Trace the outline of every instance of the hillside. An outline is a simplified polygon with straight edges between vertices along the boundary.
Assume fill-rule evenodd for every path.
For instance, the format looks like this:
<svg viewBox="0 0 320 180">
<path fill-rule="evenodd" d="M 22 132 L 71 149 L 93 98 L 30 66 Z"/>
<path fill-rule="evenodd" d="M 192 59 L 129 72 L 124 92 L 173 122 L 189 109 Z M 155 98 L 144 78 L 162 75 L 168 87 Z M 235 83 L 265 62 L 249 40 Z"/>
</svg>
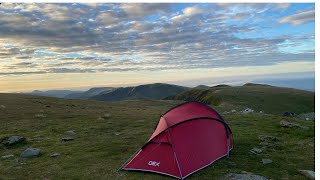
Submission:
<svg viewBox="0 0 320 180">
<path fill-rule="evenodd" d="M 106 93 L 111 91 L 115 89 L 116 88 L 110 87 L 94 87 L 96 88 L 91 88 L 87 91 L 78 93 L 74 93 L 66 95 L 64 98 L 71 99 L 88 99 L 94 96 L 98 95 L 103 92 Z"/>
<path fill-rule="evenodd" d="M 0 158 L 0 179 L 122 179 L 126 180 L 145 179 L 159 180 L 172 178 L 158 174 L 138 172 L 117 172 L 118 168 L 140 147 L 148 140 L 152 133 L 160 115 L 182 101 L 166 101 L 142 100 L 111 102 L 106 102 L 86 100 L 71 100 L 37 96 L 18 94 L 0 94 L 0 121 L 1 127 L 0 140 L 13 135 L 19 135 L 26 138 L 25 142 L 11 146 L 4 146 L 0 144 L 0 156 L 14 155 L 10 158 Z M 234 149 L 229 158 L 220 159 L 212 165 L 192 175 L 189 179 L 219 179 L 224 175 L 231 172 L 238 173 L 245 171 L 264 176 L 270 179 L 294 179 L 299 180 L 307 179 L 297 171 L 301 169 L 314 170 L 315 165 L 314 136 L 314 122 L 308 121 L 303 121 L 276 115 L 255 113 L 249 114 L 236 113 L 222 115 L 231 128 L 233 133 Z M 276 136 L 277 140 L 269 143 L 267 150 L 257 154 L 249 154 L 250 150 L 261 145 L 260 136 Z M 19 155 L 28 147 L 41 148 L 41 156 L 32 158 L 23 158 Z M 283 120 L 299 124 L 307 128 L 284 128 L 278 123 Z M 66 132 L 74 131 L 74 140 L 65 142 L 61 140 Z M 273 163 L 265 165 L 260 161 L 265 158 L 272 159 Z M 50 157 L 54 153 L 59 153 L 58 157 Z M 291 106 L 304 106 L 299 103 Z"/>
<path fill-rule="evenodd" d="M 291 112 L 300 113 L 310 112 L 315 110 L 315 96 L 314 92 L 307 91 L 288 88 L 277 87 L 268 85 L 260 84 L 255 84 L 249 83 L 242 86 L 216 86 L 209 89 L 191 89 L 174 96 L 168 97 L 165 99 L 180 100 L 198 100 L 210 104 L 217 106 L 217 108 L 222 109 L 229 109 L 241 110 L 245 108 L 251 108 L 257 111 L 263 111 L 269 113 L 277 114 L 281 114 L 287 111 Z"/>
<path fill-rule="evenodd" d="M 70 94 L 75 94 L 73 93 L 79 94 L 77 93 L 82 93 L 82 91 L 78 91 L 64 90 L 53 90 L 43 91 L 35 90 L 30 93 L 26 93 L 28 94 L 35 95 L 44 96 L 51 97 L 64 98 L 66 96 Z"/>
<path fill-rule="evenodd" d="M 117 101 L 121 100 L 140 99 L 155 99 L 159 100 L 164 98 L 168 96 L 175 95 L 184 91 L 188 89 L 189 88 L 175 85 L 168 84 L 157 83 L 153 84 L 150 84 L 142 85 L 134 87 L 125 87 L 117 88 L 111 91 L 105 92 L 103 92 L 100 94 L 89 99 L 91 99 L 103 101 Z"/>
</svg>

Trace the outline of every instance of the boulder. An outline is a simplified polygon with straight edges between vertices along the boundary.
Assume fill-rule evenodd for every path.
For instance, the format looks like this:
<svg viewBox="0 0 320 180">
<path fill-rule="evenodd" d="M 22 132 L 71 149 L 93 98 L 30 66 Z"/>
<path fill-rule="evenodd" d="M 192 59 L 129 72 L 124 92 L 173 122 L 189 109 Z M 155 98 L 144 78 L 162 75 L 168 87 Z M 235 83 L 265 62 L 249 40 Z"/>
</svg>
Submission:
<svg viewBox="0 0 320 180">
<path fill-rule="evenodd" d="M 35 157 L 40 155 L 41 149 L 37 148 L 28 148 L 20 154 L 20 156 L 26 158 L 31 157 Z"/>
<path fill-rule="evenodd" d="M 310 170 L 299 170 L 299 172 L 310 179 L 315 179 L 315 172 Z"/>
<path fill-rule="evenodd" d="M 227 174 L 220 179 L 223 180 L 269 180 L 265 177 L 249 173 L 245 174 L 238 174 L 234 173 L 230 173 L 228 174 Z"/>
<path fill-rule="evenodd" d="M 10 146 L 24 141 L 25 139 L 24 137 L 20 136 L 12 136 L 6 139 L 2 142 L 5 146 Z"/>
<path fill-rule="evenodd" d="M 262 159 L 262 163 L 265 164 L 269 164 L 273 162 L 271 159 Z"/>
</svg>

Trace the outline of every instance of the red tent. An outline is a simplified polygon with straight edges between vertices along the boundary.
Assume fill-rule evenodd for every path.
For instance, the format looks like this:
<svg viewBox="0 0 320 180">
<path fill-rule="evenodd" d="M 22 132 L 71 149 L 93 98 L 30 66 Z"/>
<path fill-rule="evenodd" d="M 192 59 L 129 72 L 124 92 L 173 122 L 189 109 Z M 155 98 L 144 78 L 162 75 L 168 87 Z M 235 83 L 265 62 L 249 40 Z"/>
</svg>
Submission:
<svg viewBox="0 0 320 180">
<path fill-rule="evenodd" d="M 218 113 L 210 107 L 198 102 L 193 101 L 184 103 L 172 108 L 161 116 L 154 132 L 146 144 L 128 159 L 128 161 L 119 169 L 124 170 L 129 170 L 146 171 L 158 173 L 178 178 L 183 179 L 195 172 L 210 165 L 217 160 L 229 154 L 229 152 L 232 148 L 232 142 L 231 131 L 229 127 Z"/>
</svg>

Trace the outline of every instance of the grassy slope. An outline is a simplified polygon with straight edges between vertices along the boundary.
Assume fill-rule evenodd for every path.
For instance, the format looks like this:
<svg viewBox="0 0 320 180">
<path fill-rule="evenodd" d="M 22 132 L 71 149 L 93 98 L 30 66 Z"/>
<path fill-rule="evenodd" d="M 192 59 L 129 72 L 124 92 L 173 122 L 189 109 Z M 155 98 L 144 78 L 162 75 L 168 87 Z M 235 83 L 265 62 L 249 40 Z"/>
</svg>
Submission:
<svg viewBox="0 0 320 180">
<path fill-rule="evenodd" d="M 0 109 L 0 136 L 21 135 L 27 138 L 27 143 L 7 148 L 0 147 L 0 156 L 13 153 L 16 157 L 12 159 L 0 159 L 0 179 L 127 179 L 173 179 L 168 177 L 150 173 L 132 172 L 123 172 L 117 173 L 117 170 L 126 159 L 132 155 L 139 147 L 145 143 L 152 133 L 160 114 L 164 112 L 170 107 L 178 103 L 173 101 L 134 101 L 112 102 L 102 102 L 78 100 L 69 100 L 14 94 L 0 94 L 0 105 L 5 105 L 6 109 Z M 247 171 L 275 179 L 305 179 L 296 170 L 301 169 L 309 169 L 314 170 L 314 122 L 298 122 L 311 128 L 309 130 L 291 129 L 284 129 L 279 126 L 279 121 L 284 118 L 274 115 L 253 114 L 249 115 L 234 114 L 223 116 L 233 131 L 234 149 L 230 158 L 223 158 L 212 165 L 191 176 L 190 179 L 219 179 L 224 173 Z M 259 145 L 258 135 L 274 135 L 279 137 L 280 141 L 276 143 L 275 152 L 269 151 L 255 156 L 248 154 L 249 150 Z M 26 159 L 20 158 L 19 154 L 27 147 L 37 147 L 43 150 L 42 156 L 36 158 Z M 76 130 L 75 141 L 69 142 L 61 142 L 60 140 L 66 130 Z M 272 164 L 262 165 L 261 158 L 269 158 L 273 160 Z M 111 114 L 110 119 L 98 119 L 99 116 L 103 116 L 106 112 Z M 62 154 L 57 158 L 48 157 L 54 151 Z M 41 113 L 48 116 L 44 118 L 34 118 L 35 114 Z M 43 136 L 42 141 L 34 138 L 39 135 Z"/>
<path fill-rule="evenodd" d="M 277 114 L 281 114 L 287 111 L 298 113 L 304 113 L 314 111 L 315 97 L 314 93 L 312 92 L 288 88 L 284 88 L 264 85 L 247 85 L 249 86 L 227 87 L 214 87 L 209 90 L 205 90 L 193 89 L 186 91 L 178 95 L 174 99 L 179 99 L 181 100 L 191 98 L 198 97 L 198 99 L 203 100 L 215 105 L 219 105 L 219 108 L 223 110 L 226 109 L 230 110 L 231 109 L 242 110 L 248 107 L 253 109 L 257 111 L 263 111 L 267 113 Z"/>
<path fill-rule="evenodd" d="M 168 96 L 178 94 L 189 88 L 186 87 L 169 84 L 157 83 L 153 83 L 155 84 L 138 85 L 140 86 L 130 87 L 124 87 L 115 89 L 112 91 L 106 93 L 102 93 L 98 95 L 91 97 L 90 99 L 105 101 L 115 101 L 122 100 L 143 99 L 162 99 Z"/>
</svg>

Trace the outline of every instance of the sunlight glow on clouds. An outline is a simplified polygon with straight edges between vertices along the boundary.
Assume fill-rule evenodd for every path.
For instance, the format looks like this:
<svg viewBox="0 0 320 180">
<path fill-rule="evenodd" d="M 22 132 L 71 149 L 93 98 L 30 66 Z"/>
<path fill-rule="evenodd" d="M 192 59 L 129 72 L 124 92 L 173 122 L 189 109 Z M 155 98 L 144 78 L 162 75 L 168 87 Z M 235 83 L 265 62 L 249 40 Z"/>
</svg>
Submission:
<svg viewBox="0 0 320 180">
<path fill-rule="evenodd" d="M 266 73 L 274 70 L 266 68 L 271 67 L 282 71 L 276 73 L 297 72 L 304 72 L 306 67 L 310 71 L 310 66 L 302 66 L 298 63 L 314 64 L 314 3 L 276 3 L 272 4 L 258 3 L 202 3 L 196 4 L 150 3 L 142 4 L 130 3 L 126 4 L 112 3 L 67 4 L 3 3 L 0 7 L 0 78 L 2 82 L 1 89 L 6 86 L 8 91 L 27 87 L 44 87 L 48 85 L 47 80 L 54 81 L 57 87 L 62 87 L 71 83 L 75 86 L 88 84 L 87 77 L 97 78 L 96 84 L 127 84 L 134 80 L 128 77 L 141 73 L 151 77 L 155 74 L 162 74 L 152 80 L 157 82 L 173 80 L 175 76 L 167 72 L 189 71 L 198 72 L 193 76 L 206 77 L 205 70 L 216 71 L 231 69 L 230 75 L 237 76 L 239 72 L 246 71 L 248 67 L 255 67 L 256 71 L 251 74 Z M 291 68 L 277 68 L 280 64 L 289 63 Z M 29 79 L 29 82 L 19 83 L 22 78 Z"/>
</svg>

